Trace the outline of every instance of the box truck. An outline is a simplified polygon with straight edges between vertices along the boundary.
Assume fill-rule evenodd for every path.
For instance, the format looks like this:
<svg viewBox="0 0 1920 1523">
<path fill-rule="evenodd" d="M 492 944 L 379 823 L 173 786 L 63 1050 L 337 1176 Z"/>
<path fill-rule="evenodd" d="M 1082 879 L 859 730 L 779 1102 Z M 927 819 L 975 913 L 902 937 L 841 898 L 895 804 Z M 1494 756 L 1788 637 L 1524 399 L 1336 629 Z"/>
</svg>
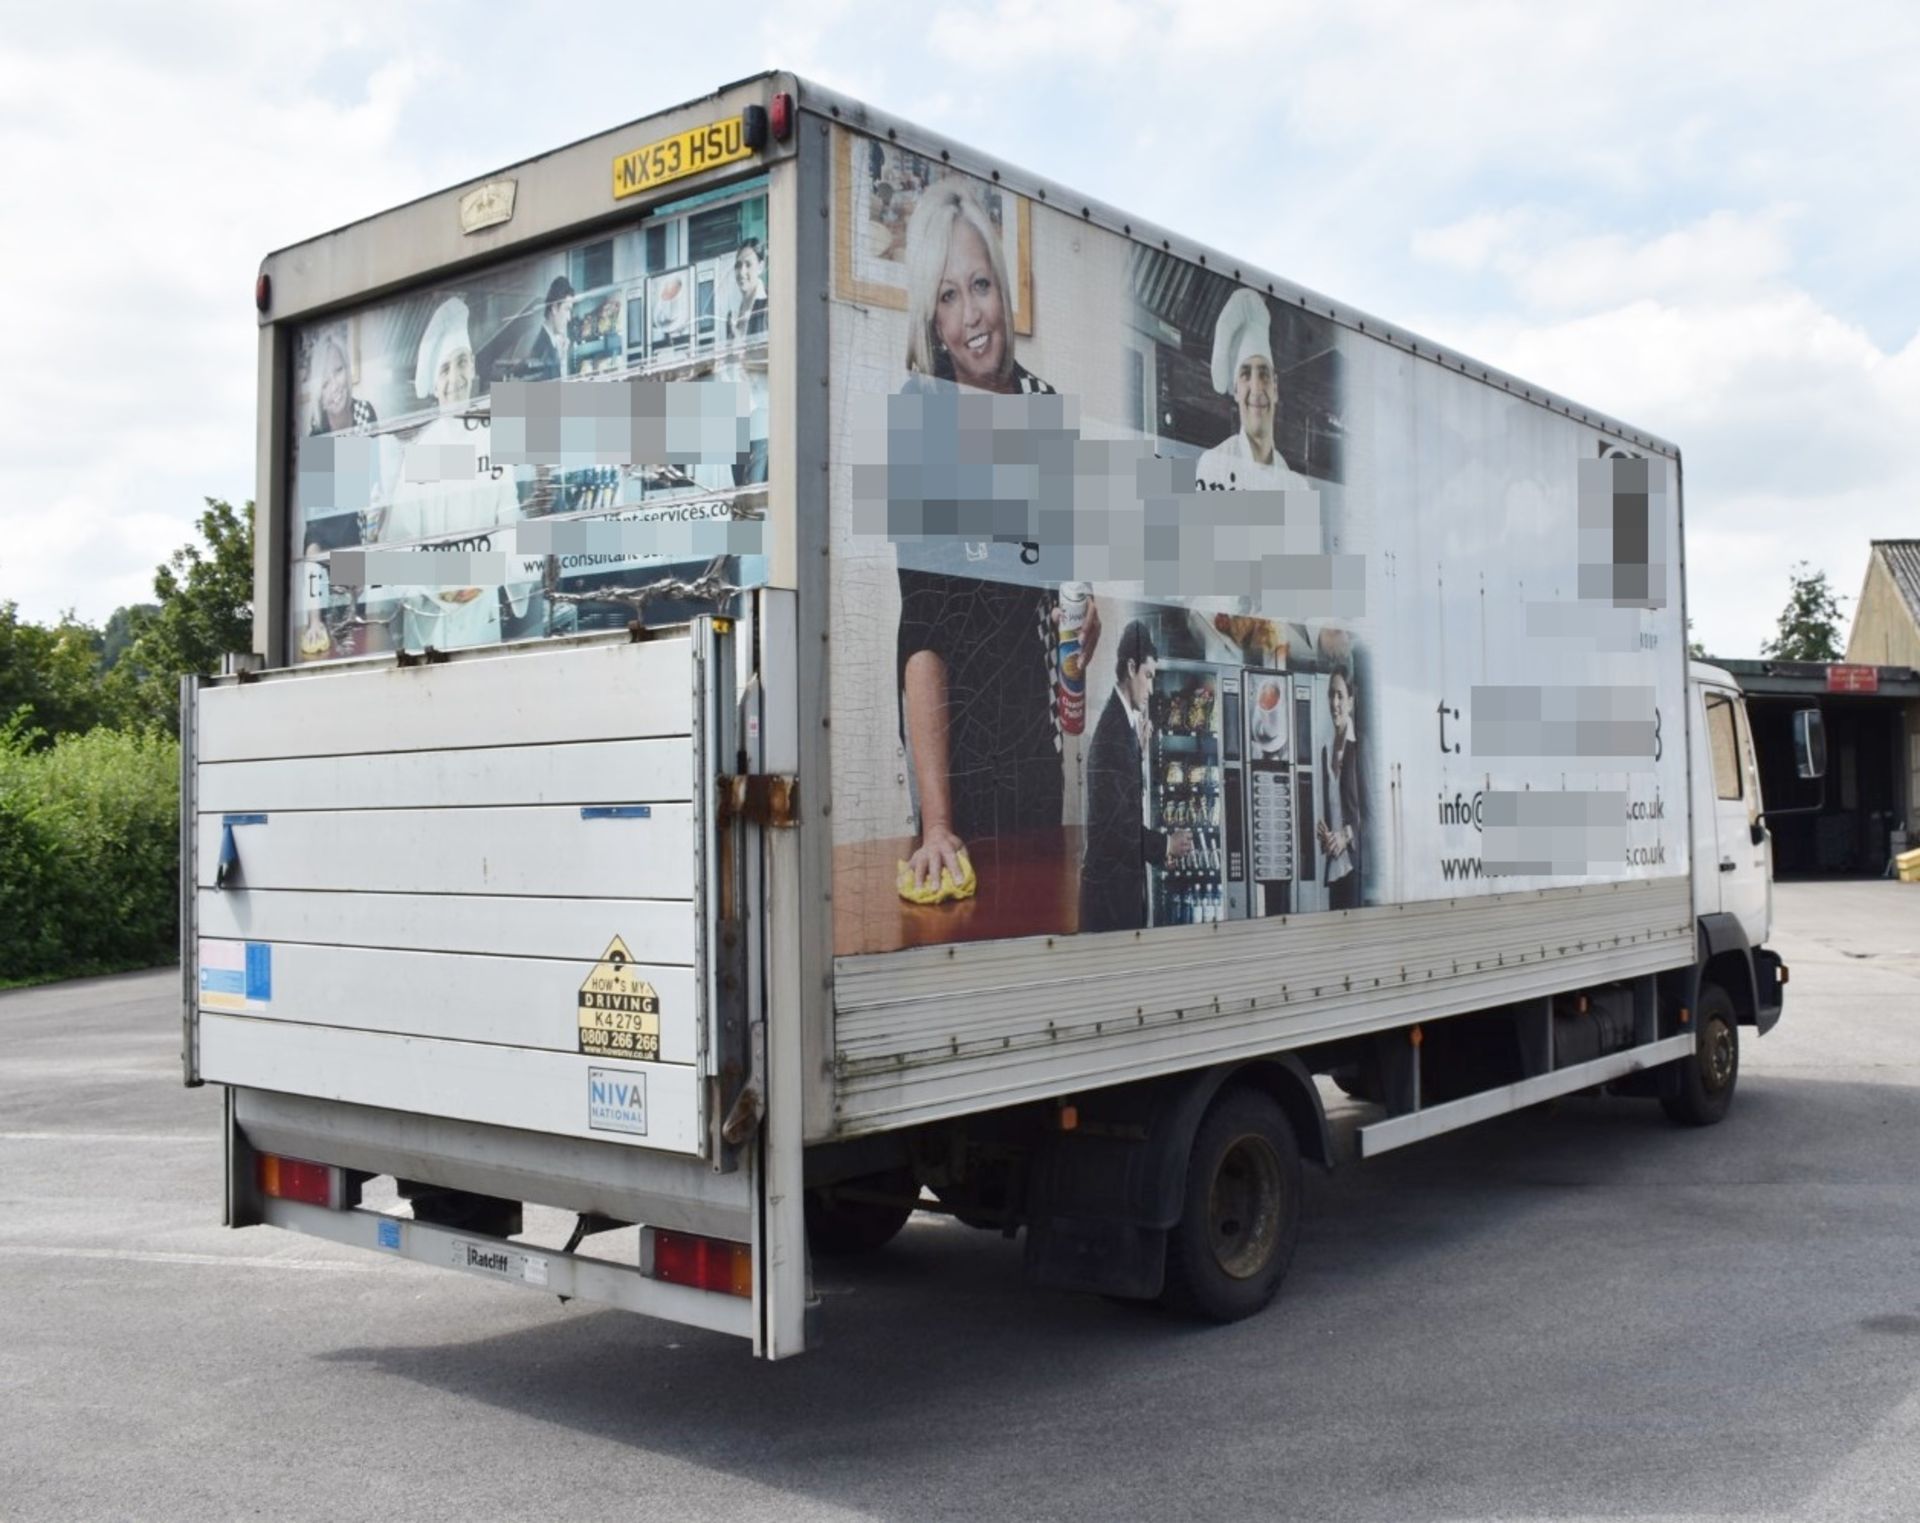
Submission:
<svg viewBox="0 0 1920 1523">
<path fill-rule="evenodd" d="M 1333 1165 L 1325 1084 L 1359 1097 L 1361 1159 L 1546 1098 L 1606 1086 L 1707 1124 L 1732 1100 L 1741 1034 L 1778 1020 L 1787 970 L 1768 948 L 1770 850 L 1748 727 L 1735 683 L 1687 657 L 1680 454 L 1660 439 L 1121 211 L 791 76 L 774 73 L 272 254 L 260 269 L 256 648 L 182 693 L 185 1081 L 224 1086 L 226 1222 L 265 1224 L 736 1335 L 773 1359 L 809 1346 L 812 1256 L 877 1250 L 918 1210 L 1019 1238 L 1032 1281 L 1239 1318 L 1273 1297 L 1298 1236 L 1302 1164 Z M 1817 725 L 1802 723 L 1803 776 L 1819 771 Z"/>
</svg>

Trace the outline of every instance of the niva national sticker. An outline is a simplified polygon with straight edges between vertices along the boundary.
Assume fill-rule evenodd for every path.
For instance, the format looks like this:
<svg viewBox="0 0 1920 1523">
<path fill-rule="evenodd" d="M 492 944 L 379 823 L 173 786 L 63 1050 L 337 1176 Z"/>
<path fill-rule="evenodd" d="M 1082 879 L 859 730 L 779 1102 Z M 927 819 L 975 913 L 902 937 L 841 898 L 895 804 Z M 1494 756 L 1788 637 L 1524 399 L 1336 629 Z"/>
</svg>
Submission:
<svg viewBox="0 0 1920 1523">
<path fill-rule="evenodd" d="M 590 1068 L 588 1072 L 588 1124 L 591 1129 L 624 1132 L 639 1135 L 647 1134 L 645 1074 Z"/>
</svg>

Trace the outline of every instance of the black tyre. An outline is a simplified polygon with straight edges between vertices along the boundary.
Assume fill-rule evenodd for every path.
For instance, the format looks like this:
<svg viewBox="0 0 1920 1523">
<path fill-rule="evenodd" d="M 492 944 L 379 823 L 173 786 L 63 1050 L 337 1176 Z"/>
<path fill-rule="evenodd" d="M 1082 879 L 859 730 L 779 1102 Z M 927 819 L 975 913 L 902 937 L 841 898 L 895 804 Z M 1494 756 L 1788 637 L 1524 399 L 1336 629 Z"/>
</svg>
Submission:
<svg viewBox="0 0 1920 1523">
<path fill-rule="evenodd" d="M 1202 1120 L 1190 1151 L 1182 1219 L 1169 1231 L 1162 1304 L 1181 1313 L 1223 1323 L 1239 1320 L 1258 1312 L 1272 1300 L 1290 1264 L 1299 1233 L 1302 1188 L 1299 1149 L 1290 1125 L 1276 1101 L 1258 1090 L 1235 1087 L 1220 1093 Z"/>
<path fill-rule="evenodd" d="M 911 1170 L 901 1169 L 844 1182 L 840 1185 L 808 1189 L 805 1199 L 805 1220 L 810 1251 L 822 1257 L 855 1257 L 879 1251 L 899 1233 L 914 1210 L 910 1200 L 917 1197 L 918 1187 Z M 887 1202 L 863 1197 L 882 1194 L 896 1198 Z"/>
<path fill-rule="evenodd" d="M 1730 996 L 1718 986 L 1707 982 L 1701 988 L 1694 1016 L 1696 1047 L 1693 1054 L 1679 1062 L 1680 1088 L 1678 1095 L 1661 1099 L 1664 1111 L 1675 1123 L 1692 1126 L 1714 1125 L 1725 1117 L 1733 1099 L 1739 1068 L 1738 1018 Z"/>
</svg>

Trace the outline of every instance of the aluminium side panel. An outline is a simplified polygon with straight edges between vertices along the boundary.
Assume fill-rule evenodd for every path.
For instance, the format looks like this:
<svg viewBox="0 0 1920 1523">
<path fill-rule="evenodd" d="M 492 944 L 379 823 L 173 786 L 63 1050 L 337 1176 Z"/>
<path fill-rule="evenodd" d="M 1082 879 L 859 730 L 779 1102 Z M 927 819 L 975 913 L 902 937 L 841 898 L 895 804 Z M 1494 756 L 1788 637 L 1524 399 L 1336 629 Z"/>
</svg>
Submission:
<svg viewBox="0 0 1920 1523">
<path fill-rule="evenodd" d="M 1160 237 L 1045 183 L 816 91 L 830 123 L 831 683 L 835 1130 L 863 1132 L 1657 970 L 1691 957 L 1678 454 L 1657 440 L 1215 255 Z"/>
<path fill-rule="evenodd" d="M 1295 917 L 1284 924 L 1254 921 L 1165 928 L 1123 938 L 1081 936 L 909 950 L 887 958 L 843 959 L 838 981 L 836 1092 L 841 1131 L 850 1136 L 1224 1062 L 1658 971 L 1692 961 L 1695 939 L 1687 884 L 1663 882 L 1534 892 L 1493 899 L 1417 902 Z"/>
<path fill-rule="evenodd" d="M 829 621 L 826 519 L 827 358 L 824 163 L 816 123 L 802 115 L 795 123 L 795 156 L 773 173 L 769 189 L 771 249 L 776 279 L 795 295 L 773 313 L 769 345 L 772 422 L 770 498 L 777 527 L 770 588 L 760 597 L 761 770 L 798 778 L 793 827 L 762 829 L 765 1020 L 757 1055 L 764 1064 L 766 1106 L 755 1163 L 759 1207 L 756 1266 L 760 1298 L 757 1352 L 777 1360 L 805 1351 L 811 1288 L 804 1205 L 805 1141 L 830 1127 L 830 815 L 827 667 Z"/>
<path fill-rule="evenodd" d="M 779 314 L 774 351 L 776 375 L 785 375 L 783 355 L 792 355 L 791 385 L 775 393 L 777 425 L 783 400 L 791 406 L 791 428 L 776 437 L 776 462 L 790 448 L 790 475 L 775 474 L 776 483 L 792 483 L 793 593 L 792 713 L 795 721 L 790 750 L 769 751 L 769 766 L 778 772 L 789 760 L 801 778 L 795 892 L 795 994 L 801 1027 L 798 1053 L 804 1134 L 810 1140 L 832 1135 L 833 809 L 832 658 L 841 630 L 831 588 L 830 538 L 831 438 L 830 294 L 833 288 L 831 124 L 824 116 L 802 112 L 796 132 L 799 148 L 788 172 L 775 177 L 774 205 L 791 213 L 775 221 L 776 246 L 790 250 L 793 289 L 803 295 Z"/>
</svg>

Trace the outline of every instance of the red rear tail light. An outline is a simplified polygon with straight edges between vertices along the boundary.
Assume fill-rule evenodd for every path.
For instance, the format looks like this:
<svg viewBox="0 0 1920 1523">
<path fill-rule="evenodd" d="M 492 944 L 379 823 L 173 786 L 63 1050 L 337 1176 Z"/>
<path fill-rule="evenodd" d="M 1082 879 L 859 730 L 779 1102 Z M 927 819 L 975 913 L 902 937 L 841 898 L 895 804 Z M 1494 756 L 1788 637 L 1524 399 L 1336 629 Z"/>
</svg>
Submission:
<svg viewBox="0 0 1920 1523">
<path fill-rule="evenodd" d="M 259 1189 L 264 1196 L 333 1208 L 338 1208 L 342 1198 L 341 1171 L 325 1164 L 261 1153 L 257 1158 L 256 1175 Z"/>
<path fill-rule="evenodd" d="M 652 1277 L 670 1283 L 685 1285 L 712 1292 L 748 1297 L 752 1295 L 752 1257 L 750 1244 L 660 1229 L 647 1230 L 652 1246 Z"/>
</svg>

